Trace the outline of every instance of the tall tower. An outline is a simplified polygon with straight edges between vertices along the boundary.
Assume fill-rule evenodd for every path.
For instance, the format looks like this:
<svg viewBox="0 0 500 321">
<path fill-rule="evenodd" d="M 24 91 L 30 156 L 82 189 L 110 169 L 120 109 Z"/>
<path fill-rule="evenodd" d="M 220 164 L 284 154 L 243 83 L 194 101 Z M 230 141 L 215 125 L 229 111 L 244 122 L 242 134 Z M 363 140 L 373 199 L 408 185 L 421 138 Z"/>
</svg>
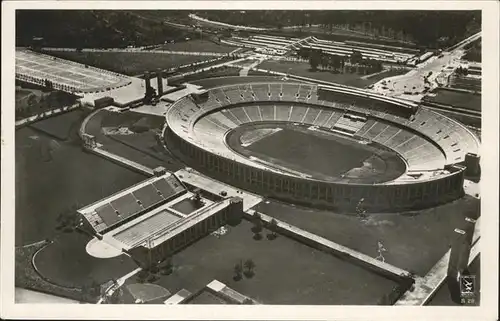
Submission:
<svg viewBox="0 0 500 321">
<path fill-rule="evenodd" d="M 162 73 L 163 75 L 162 69 L 158 68 L 157 70 L 156 77 L 157 75 L 157 79 L 158 97 L 159 97 L 163 95 L 163 80 Z"/>
<path fill-rule="evenodd" d="M 150 90 L 151 86 L 150 75 L 148 71 L 147 71 L 145 72 L 144 73 L 145 84 L 146 95 Z"/>
<path fill-rule="evenodd" d="M 448 266 L 447 277 L 448 286 L 452 300 L 456 303 L 461 304 L 460 282 L 461 282 L 460 278 L 467 270 L 471 251 L 476 220 L 466 217 L 464 227 L 463 229 L 455 229 L 455 238 L 451 246 L 450 255 Z"/>
</svg>

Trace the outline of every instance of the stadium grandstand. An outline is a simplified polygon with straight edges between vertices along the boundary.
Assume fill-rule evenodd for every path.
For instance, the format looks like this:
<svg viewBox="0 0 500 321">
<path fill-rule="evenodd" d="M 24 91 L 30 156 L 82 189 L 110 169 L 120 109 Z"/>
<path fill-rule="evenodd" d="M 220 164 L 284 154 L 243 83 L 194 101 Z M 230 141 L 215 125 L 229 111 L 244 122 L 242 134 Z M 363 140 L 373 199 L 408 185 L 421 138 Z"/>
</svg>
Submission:
<svg viewBox="0 0 500 321">
<path fill-rule="evenodd" d="M 132 83 L 131 79 L 124 75 L 62 59 L 36 52 L 24 49 L 16 49 L 16 79 L 45 87 L 48 80 L 52 84 L 54 89 L 77 94 L 100 92 L 123 87 Z"/>
<path fill-rule="evenodd" d="M 464 164 L 467 154 L 478 154 L 478 140 L 466 127 L 447 117 L 412 103 L 344 87 L 330 88 L 309 84 L 282 82 L 227 85 L 209 90 L 202 94 L 188 96 L 173 104 L 167 115 L 167 126 L 166 142 L 194 167 L 203 168 L 222 180 L 266 195 L 288 200 L 333 207 L 352 208 L 362 197 L 365 201 L 365 205 L 374 211 L 411 209 L 431 206 L 460 197 L 463 193 Z M 257 136 L 265 137 L 287 129 L 290 123 L 306 132 L 325 137 L 342 136 L 372 151 L 370 165 L 347 169 L 343 173 L 315 172 L 303 167 L 296 167 L 280 164 L 279 159 L 258 156 L 246 149 L 254 141 L 259 141 L 244 131 L 256 130 Z M 237 134 L 245 134 L 240 141 Z"/>
<path fill-rule="evenodd" d="M 277 36 L 263 35 L 255 35 L 248 37 L 239 37 L 235 36 L 227 40 L 222 41 L 232 45 L 251 48 L 263 53 L 284 54 L 291 51 L 296 51 L 302 48 L 321 50 L 323 53 L 340 56 L 348 56 L 352 54 L 356 51 L 360 53 L 364 59 L 370 59 L 392 63 L 405 63 L 413 59 L 414 60 L 424 61 L 431 56 L 427 53 L 420 57 L 418 51 L 410 50 L 404 48 L 381 46 L 383 47 L 375 47 L 370 44 L 351 42 L 344 42 L 325 40 L 319 39 L 313 36 L 302 38 L 289 38 Z"/>
</svg>

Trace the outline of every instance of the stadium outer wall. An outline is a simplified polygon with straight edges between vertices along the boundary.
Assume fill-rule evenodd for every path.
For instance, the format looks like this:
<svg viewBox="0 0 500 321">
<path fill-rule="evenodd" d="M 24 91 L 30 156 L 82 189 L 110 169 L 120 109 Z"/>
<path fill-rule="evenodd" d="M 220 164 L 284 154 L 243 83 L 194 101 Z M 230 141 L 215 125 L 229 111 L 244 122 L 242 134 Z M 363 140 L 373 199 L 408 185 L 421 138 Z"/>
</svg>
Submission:
<svg viewBox="0 0 500 321">
<path fill-rule="evenodd" d="M 452 173 L 445 176 L 424 181 L 408 183 L 374 184 L 351 184 L 319 181 L 289 176 L 257 168 L 214 154 L 195 145 L 181 137 L 167 126 L 164 138 L 169 149 L 188 165 L 221 181 L 237 187 L 257 193 L 263 196 L 307 206 L 326 208 L 345 213 L 354 213 L 359 202 L 363 199 L 363 209 L 367 212 L 399 212 L 417 210 L 432 207 L 458 199 L 464 195 L 463 187 L 465 168 L 459 165 L 453 165 L 446 167 Z"/>
</svg>

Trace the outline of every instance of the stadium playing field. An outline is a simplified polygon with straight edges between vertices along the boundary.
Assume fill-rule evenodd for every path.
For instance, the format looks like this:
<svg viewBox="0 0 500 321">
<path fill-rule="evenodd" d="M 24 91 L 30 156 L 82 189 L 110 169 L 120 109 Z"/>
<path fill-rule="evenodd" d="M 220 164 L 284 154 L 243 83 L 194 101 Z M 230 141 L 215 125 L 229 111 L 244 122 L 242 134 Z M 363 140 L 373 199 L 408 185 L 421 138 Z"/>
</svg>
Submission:
<svg viewBox="0 0 500 321">
<path fill-rule="evenodd" d="M 244 126 L 237 129 L 227 137 L 229 146 L 239 153 L 252 158 L 258 162 L 271 163 L 276 166 L 308 175 L 314 178 L 331 181 L 340 179 L 363 183 L 382 182 L 396 178 L 404 172 L 405 166 L 401 159 L 393 153 L 381 150 L 373 146 L 363 145 L 352 139 L 331 133 L 310 130 L 305 126 L 278 124 L 282 129 L 259 139 L 248 145 L 244 146 L 237 143 L 235 136 L 240 137 L 249 131 L 255 131 L 266 125 L 254 125 L 246 127 Z M 276 128 L 277 124 L 271 127 Z"/>
</svg>

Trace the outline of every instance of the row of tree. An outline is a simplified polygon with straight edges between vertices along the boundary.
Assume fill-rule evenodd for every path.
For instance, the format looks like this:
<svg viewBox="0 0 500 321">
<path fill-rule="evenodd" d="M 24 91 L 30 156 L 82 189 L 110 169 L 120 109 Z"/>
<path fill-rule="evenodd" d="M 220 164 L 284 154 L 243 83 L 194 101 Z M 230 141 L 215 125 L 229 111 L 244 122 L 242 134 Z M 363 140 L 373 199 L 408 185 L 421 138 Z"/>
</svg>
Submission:
<svg viewBox="0 0 500 321">
<path fill-rule="evenodd" d="M 237 281 L 241 280 L 243 275 L 248 278 L 252 278 L 254 275 L 254 270 L 256 266 L 256 265 L 252 259 L 247 259 L 244 263 L 241 261 L 234 265 L 234 275 L 233 280 Z"/>
<path fill-rule="evenodd" d="M 401 10 L 397 11 L 381 10 L 319 10 L 315 11 L 299 10 L 259 10 L 239 11 L 215 10 L 199 12 L 201 16 L 214 20 L 232 24 L 271 28 L 281 28 L 285 26 L 299 26 L 320 25 L 326 29 L 332 29 L 336 26 L 343 25 L 353 29 L 357 28 L 370 33 L 405 41 L 412 40 L 418 45 L 429 47 L 451 44 L 471 33 L 481 29 L 481 11 L 429 11 Z"/>
<path fill-rule="evenodd" d="M 355 51 L 349 56 L 339 56 L 326 53 L 320 50 L 303 47 L 296 52 L 298 56 L 303 59 L 308 59 L 312 70 L 314 71 L 318 69 L 329 69 L 335 71 L 344 71 L 346 66 L 360 66 L 368 73 L 374 73 L 382 70 L 383 66 L 381 62 L 373 59 L 365 59 L 359 51 Z"/>
<path fill-rule="evenodd" d="M 263 239 L 261 234 L 263 230 L 264 226 L 268 228 L 270 232 L 267 236 L 268 239 L 272 240 L 276 238 L 277 236 L 277 229 L 278 225 L 277 221 L 273 218 L 269 223 L 264 223 L 259 213 L 255 213 L 253 217 L 253 224 L 252 231 L 254 234 L 254 239 L 257 240 Z"/>
<path fill-rule="evenodd" d="M 456 71 L 454 71 L 457 76 L 467 76 L 468 74 L 468 68 L 460 66 L 459 67 L 454 70 Z"/>
<path fill-rule="evenodd" d="M 187 37 L 194 38 L 199 37 L 198 33 L 173 27 L 152 19 L 148 19 L 129 11 L 117 10 L 98 11 L 94 10 L 16 10 L 16 46 L 30 46 L 34 37 L 44 37 L 43 46 L 55 47 L 88 48 L 124 48 L 130 45 L 141 46 L 163 43 L 168 40 L 179 40 Z"/>
<path fill-rule="evenodd" d="M 461 58 L 469 61 L 481 62 L 482 58 L 481 50 L 482 44 L 481 40 L 474 42 L 467 47 L 466 46 L 467 51 L 465 55 Z"/>
</svg>

